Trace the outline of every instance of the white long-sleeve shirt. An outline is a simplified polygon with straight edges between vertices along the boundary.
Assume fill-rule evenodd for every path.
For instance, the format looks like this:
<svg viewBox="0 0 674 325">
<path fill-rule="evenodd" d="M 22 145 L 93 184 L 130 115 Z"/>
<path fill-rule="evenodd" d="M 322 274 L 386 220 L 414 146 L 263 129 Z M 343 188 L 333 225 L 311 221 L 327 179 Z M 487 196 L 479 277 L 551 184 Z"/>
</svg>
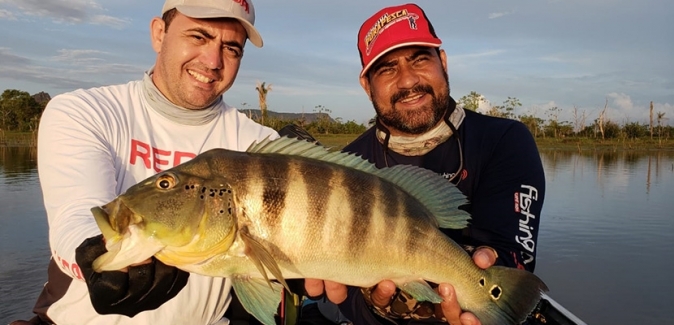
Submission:
<svg viewBox="0 0 674 325">
<path fill-rule="evenodd" d="M 99 315 L 92 307 L 85 282 L 75 260 L 75 249 L 87 238 L 101 234 L 89 209 L 107 203 L 136 183 L 162 170 L 166 170 L 211 148 L 222 148 L 244 151 L 252 142 L 279 135 L 272 129 L 261 126 L 222 101 L 220 112 L 215 119 L 203 125 L 185 125 L 158 114 L 143 97 L 143 81 L 134 81 L 127 84 L 75 91 L 57 96 L 50 101 L 41 119 L 38 138 L 38 168 L 49 224 L 49 240 L 53 258 L 63 272 L 74 278 L 64 296 L 49 307 L 47 314 L 57 325 L 76 324 L 215 324 L 220 322 L 230 300 L 231 283 L 226 278 L 214 278 L 191 274 L 187 284 L 178 295 L 155 310 L 143 312 L 132 318 L 121 315 Z"/>
</svg>

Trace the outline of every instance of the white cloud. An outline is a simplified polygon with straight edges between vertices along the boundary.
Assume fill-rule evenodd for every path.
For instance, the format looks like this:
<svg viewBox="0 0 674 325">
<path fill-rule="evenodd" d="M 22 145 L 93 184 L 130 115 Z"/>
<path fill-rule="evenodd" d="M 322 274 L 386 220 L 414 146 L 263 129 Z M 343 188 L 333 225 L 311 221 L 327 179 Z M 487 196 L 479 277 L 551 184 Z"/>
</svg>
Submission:
<svg viewBox="0 0 674 325">
<path fill-rule="evenodd" d="M 510 15 L 515 13 L 515 11 L 505 11 L 507 12 L 490 13 L 488 17 L 488 19 L 494 19 L 499 18 Z"/>
<path fill-rule="evenodd" d="M 111 27 L 117 29 L 122 29 L 127 26 L 132 22 L 128 19 L 123 19 L 111 16 L 105 15 L 95 15 L 91 18 L 90 22 L 95 25 L 102 25 Z"/>
<path fill-rule="evenodd" d="M 34 83 L 42 86 L 44 91 L 46 88 L 62 90 L 70 90 L 78 88 L 86 88 L 115 83 L 124 82 L 138 77 L 146 67 L 142 67 L 131 64 L 123 64 L 117 63 L 105 57 L 108 53 L 96 50 L 68 50 L 64 49 L 57 51 L 58 55 L 52 56 L 45 60 L 31 58 L 14 54 L 10 49 L 0 47 L 0 79 L 13 80 Z M 55 62 L 60 64 L 55 65 L 48 62 Z"/>
<path fill-rule="evenodd" d="M 3 65 L 11 66 L 15 65 L 24 64 L 28 64 L 32 61 L 28 59 L 14 54 L 11 51 L 11 49 L 3 47 L 0 47 L 0 63 L 1 61 L 0 67 Z"/>
<path fill-rule="evenodd" d="M 95 55 L 102 54 L 106 54 L 106 52 L 95 50 L 76 50 L 62 49 L 58 51 L 59 55 L 52 57 L 51 60 L 57 62 L 65 62 L 73 64 L 80 63 L 90 63 L 103 61 L 103 58 L 93 57 Z"/>
<path fill-rule="evenodd" d="M 482 95 L 480 95 L 481 99 L 479 103 L 478 102 L 478 107 L 476 110 L 476 111 L 484 114 L 488 112 L 491 109 L 492 105 L 490 101 L 485 97 Z"/>
<path fill-rule="evenodd" d="M 79 24 L 84 23 L 88 24 L 103 25 L 118 29 L 128 26 L 132 22 L 128 19 L 120 18 L 100 14 L 106 10 L 95 0 L 51 0 L 47 1 L 41 0 L 0 0 L 0 3 L 5 3 L 14 7 L 18 12 L 11 12 L 6 10 L 10 15 L 14 16 L 18 14 L 30 16 L 47 17 L 59 23 Z"/>
<path fill-rule="evenodd" d="M 617 93 L 613 92 L 608 94 L 607 97 L 613 99 L 613 104 L 617 108 L 621 110 L 628 111 L 630 111 L 634 109 L 634 104 L 630 96 L 623 93 Z"/>
<path fill-rule="evenodd" d="M 94 75 L 101 74 L 130 74 L 137 75 L 145 69 L 135 65 L 115 62 L 115 60 L 110 58 L 110 53 L 104 51 L 89 49 L 62 49 L 57 51 L 58 55 L 50 57 L 50 61 L 67 64 L 61 67 L 77 74 L 90 74 Z"/>
<path fill-rule="evenodd" d="M 474 53 L 465 54 L 459 55 L 453 55 L 448 57 L 448 61 L 458 60 L 463 59 L 471 59 L 476 58 L 491 57 L 496 56 L 502 54 L 507 51 L 499 49 L 495 49 L 497 50 L 490 50 Z"/>
<path fill-rule="evenodd" d="M 17 19 L 12 12 L 9 11 L 4 9 L 0 9 L 0 19 L 11 20 L 13 21 Z"/>
<path fill-rule="evenodd" d="M 556 53 L 540 57 L 539 60 L 546 62 L 560 63 L 575 64 L 590 64 L 594 61 L 589 56 L 583 56 L 576 54 L 568 54 Z"/>
</svg>

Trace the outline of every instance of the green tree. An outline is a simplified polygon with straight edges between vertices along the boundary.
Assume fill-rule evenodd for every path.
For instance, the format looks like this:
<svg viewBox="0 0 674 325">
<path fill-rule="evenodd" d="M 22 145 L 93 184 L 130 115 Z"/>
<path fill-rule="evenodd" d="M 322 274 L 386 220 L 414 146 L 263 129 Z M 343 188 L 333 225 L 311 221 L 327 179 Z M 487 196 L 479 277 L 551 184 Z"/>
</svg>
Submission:
<svg viewBox="0 0 674 325">
<path fill-rule="evenodd" d="M 512 97 L 508 96 L 507 101 L 506 99 L 503 103 L 503 108 L 505 109 L 505 113 L 504 114 L 506 118 L 515 119 L 515 109 L 522 106 L 521 102 L 516 97 Z"/>
<path fill-rule="evenodd" d="M 604 124 L 604 136 L 605 138 L 612 139 L 619 138 L 621 130 L 619 125 L 613 121 L 607 120 Z"/>
<path fill-rule="evenodd" d="M 560 109 L 556 106 L 549 108 L 547 113 L 546 113 L 549 117 L 549 121 L 547 126 L 546 127 L 546 133 L 552 135 L 552 137 L 556 138 L 559 136 L 559 132 L 561 127 L 561 125 L 559 121 L 559 116 L 561 112 L 561 109 Z"/>
<path fill-rule="evenodd" d="M 526 115 L 521 115 L 519 118 L 522 123 L 527 127 L 534 137 L 538 137 L 541 130 L 542 125 L 544 125 L 544 120 L 533 115 L 529 115 L 525 114 Z"/>
<path fill-rule="evenodd" d="M 365 132 L 367 128 L 363 125 L 359 124 L 352 120 L 351 120 L 342 125 L 342 134 L 359 134 Z"/>
<path fill-rule="evenodd" d="M 487 115 L 504 118 L 515 119 L 515 108 L 522 106 L 518 98 L 512 97 L 508 97 L 508 99 L 503 102 L 503 105 L 493 106 L 490 109 L 487 113 Z"/>
<path fill-rule="evenodd" d="M 634 139 L 642 137 L 648 134 L 649 132 L 649 125 L 642 125 L 636 122 L 630 122 L 632 123 L 628 123 L 623 126 L 623 132 L 625 137 L 630 139 Z"/>
<path fill-rule="evenodd" d="M 657 119 L 658 133 L 658 137 L 661 138 L 662 138 L 663 132 L 663 122 L 668 118 L 665 118 L 665 112 L 657 112 Z"/>
<path fill-rule="evenodd" d="M 33 131 L 37 129 L 39 118 L 45 106 L 37 102 L 28 92 L 12 89 L 7 89 L 0 96 L 0 129 L 11 131 Z"/>
<path fill-rule="evenodd" d="M 465 109 L 475 111 L 479 108 L 480 103 L 486 102 L 485 101 L 483 97 L 483 96 L 478 93 L 474 91 L 471 91 L 470 94 L 464 96 L 460 98 L 458 103 Z"/>
<path fill-rule="evenodd" d="M 314 130 L 318 134 L 329 134 L 331 130 L 331 126 L 332 122 L 329 114 L 332 112 L 331 110 L 322 105 L 316 105 L 314 111 L 314 112 L 318 113 L 318 120 L 310 124 L 309 128 Z"/>
</svg>

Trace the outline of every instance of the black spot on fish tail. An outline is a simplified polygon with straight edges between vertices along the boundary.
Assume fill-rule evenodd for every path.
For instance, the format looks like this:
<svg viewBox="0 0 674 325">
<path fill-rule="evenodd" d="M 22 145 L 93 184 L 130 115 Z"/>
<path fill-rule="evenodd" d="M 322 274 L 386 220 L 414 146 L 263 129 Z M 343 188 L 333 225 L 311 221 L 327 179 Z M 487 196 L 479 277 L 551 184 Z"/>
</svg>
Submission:
<svg viewBox="0 0 674 325">
<path fill-rule="evenodd" d="M 378 178 L 372 177 L 362 177 L 358 178 L 342 177 L 342 184 L 350 193 L 348 202 L 351 212 L 351 222 L 349 226 L 349 233 L 348 244 L 352 247 L 364 247 L 368 240 L 371 229 L 374 207 L 377 202 L 372 202 L 374 195 L 366 197 L 358 194 L 363 192 L 362 189 L 379 190 L 379 186 L 374 182 L 381 182 Z M 367 249 L 355 249 L 353 251 L 355 256 L 366 253 Z"/>
<path fill-rule="evenodd" d="M 491 288 L 490 293 L 491 297 L 493 300 L 497 300 L 500 299 L 501 295 L 502 292 L 500 287 L 496 285 L 495 285 Z"/>
<path fill-rule="evenodd" d="M 313 225 L 314 229 L 323 229 L 326 221 L 327 208 L 329 195 L 325 193 L 326 184 L 330 184 L 335 175 L 334 170 L 328 168 L 320 170 L 320 175 L 311 171 L 301 173 L 304 185 L 306 189 L 308 204 L 313 210 L 308 216 L 307 223 Z"/>
<path fill-rule="evenodd" d="M 264 183 L 263 198 L 263 209 L 270 229 L 278 229 L 277 225 L 280 223 L 283 212 L 285 208 L 285 202 L 289 186 L 289 165 L 287 159 L 284 163 L 280 163 L 268 164 L 261 168 L 260 167 Z"/>
</svg>

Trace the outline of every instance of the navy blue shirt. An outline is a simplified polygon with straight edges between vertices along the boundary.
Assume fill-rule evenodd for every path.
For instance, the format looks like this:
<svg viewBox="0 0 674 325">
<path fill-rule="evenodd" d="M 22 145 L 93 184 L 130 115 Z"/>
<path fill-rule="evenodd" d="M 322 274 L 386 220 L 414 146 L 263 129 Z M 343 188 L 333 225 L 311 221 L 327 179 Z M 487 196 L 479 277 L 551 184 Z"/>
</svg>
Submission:
<svg viewBox="0 0 674 325">
<path fill-rule="evenodd" d="M 471 214 L 470 226 L 462 230 L 441 229 L 444 233 L 461 245 L 469 249 L 485 245 L 494 248 L 498 254 L 497 264 L 534 271 L 536 248 L 540 217 L 545 193 L 545 177 L 539 153 L 530 131 L 521 123 L 515 120 L 492 117 L 466 110 L 466 116 L 457 133 L 425 155 L 416 157 L 404 156 L 385 149 L 376 136 L 376 127 L 371 128 L 342 150 L 360 155 L 380 168 L 400 164 L 415 165 L 432 170 L 449 179 L 458 174 L 453 181 L 470 202 L 462 208 Z M 366 308 L 359 289 L 350 288 L 348 300 L 339 305 L 342 312 L 355 323 L 373 323 L 372 315 Z M 460 171 L 461 161 L 460 149 L 463 157 L 463 163 Z"/>
</svg>

